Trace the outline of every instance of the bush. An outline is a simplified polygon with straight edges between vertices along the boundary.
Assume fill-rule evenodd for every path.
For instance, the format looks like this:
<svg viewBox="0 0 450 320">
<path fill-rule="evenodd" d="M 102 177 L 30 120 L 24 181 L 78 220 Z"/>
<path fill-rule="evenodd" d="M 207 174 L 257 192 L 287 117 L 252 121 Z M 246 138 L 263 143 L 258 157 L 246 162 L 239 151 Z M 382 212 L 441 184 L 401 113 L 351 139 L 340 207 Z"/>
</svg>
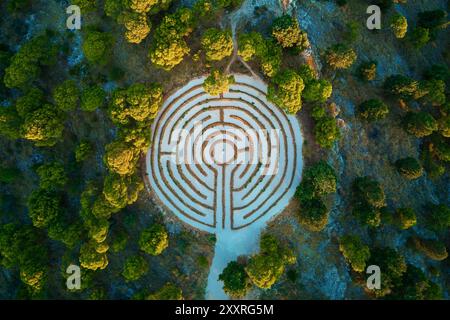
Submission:
<svg viewBox="0 0 450 320">
<path fill-rule="evenodd" d="M 415 211 L 411 208 L 400 208 L 396 210 L 398 224 L 401 229 L 404 230 L 408 229 L 416 225 L 417 221 L 416 215 Z"/>
<path fill-rule="evenodd" d="M 342 253 L 345 258 L 349 263 L 354 271 L 359 272 L 364 272 L 366 268 L 366 264 L 370 256 L 370 251 L 368 246 L 363 243 L 359 237 L 350 235 L 346 235 L 341 238 L 339 242 L 339 249 Z"/>
<path fill-rule="evenodd" d="M 142 250 L 147 253 L 155 256 L 159 255 L 168 247 L 169 243 L 168 233 L 163 225 L 156 224 L 144 230 L 141 234 L 139 241 L 139 245 Z"/>
<path fill-rule="evenodd" d="M 245 296 L 248 292 L 251 286 L 250 279 L 245 271 L 245 267 L 241 264 L 235 261 L 231 261 L 226 267 L 219 276 L 219 280 L 224 282 L 223 288 L 224 292 L 230 296 L 234 298 L 241 298 Z"/>
<path fill-rule="evenodd" d="M 357 56 L 354 50 L 349 48 L 342 44 L 337 44 L 327 49 L 325 55 L 325 59 L 328 65 L 333 69 L 347 69 L 357 60 Z"/>
<path fill-rule="evenodd" d="M 201 42 L 202 48 L 206 55 L 206 59 L 209 61 L 219 61 L 223 59 L 232 55 L 233 51 L 233 42 L 230 31 L 223 31 L 215 28 L 211 28 L 206 30 L 202 37 Z"/>
<path fill-rule="evenodd" d="M 442 299 L 443 294 L 441 288 L 436 284 L 428 279 L 424 273 L 420 269 L 408 264 L 407 267 L 407 272 L 403 276 L 401 283 L 395 289 L 394 299 L 409 300 L 437 300 Z"/>
<path fill-rule="evenodd" d="M 335 119 L 331 117 L 325 116 L 327 117 L 320 118 L 316 123 L 313 130 L 315 137 L 316 141 L 321 147 L 326 148 L 332 148 L 335 142 L 339 140 L 341 136 L 339 128 Z"/>
<path fill-rule="evenodd" d="M 102 87 L 98 85 L 94 85 L 92 86 L 87 87 L 82 91 L 81 98 L 81 109 L 85 111 L 90 112 L 94 111 L 98 108 L 102 107 L 104 103 L 106 96 L 106 94 Z"/>
<path fill-rule="evenodd" d="M 233 84 L 235 81 L 234 76 L 231 76 L 224 74 L 218 70 L 213 70 L 209 76 L 204 80 L 203 86 L 204 90 L 210 95 L 215 96 L 221 95 L 228 92 L 230 84 Z"/>
<path fill-rule="evenodd" d="M 45 164 L 38 167 L 36 171 L 40 179 L 40 187 L 43 189 L 57 189 L 66 185 L 68 181 L 68 178 L 64 168 L 63 164 L 56 162 Z"/>
<path fill-rule="evenodd" d="M 295 71 L 291 70 L 286 70 L 277 74 L 269 85 L 268 92 L 268 100 L 274 103 L 284 110 L 290 114 L 295 114 L 301 109 L 302 105 L 302 92 L 304 88 L 304 84 L 302 79 Z"/>
<path fill-rule="evenodd" d="M 398 172 L 404 177 L 410 180 L 416 179 L 422 176 L 423 174 L 423 169 L 421 165 L 417 159 L 411 157 L 407 157 L 407 158 L 400 159 L 395 162 L 395 166 L 396 166 Z"/>
<path fill-rule="evenodd" d="M 275 19 L 272 26 L 272 35 L 283 48 L 294 48 L 296 52 L 300 52 L 304 50 L 309 47 L 309 43 L 308 38 L 306 32 L 302 31 L 299 26 L 297 19 L 289 15 L 286 14 L 282 16 Z"/>
<path fill-rule="evenodd" d="M 114 39 L 110 34 L 102 32 L 94 31 L 90 31 L 85 34 L 83 43 L 82 48 L 87 60 L 92 63 L 97 63 L 101 65 L 107 64 L 111 55 Z"/>
<path fill-rule="evenodd" d="M 391 18 L 391 22 L 390 26 L 393 31 L 396 38 L 400 39 L 404 38 L 407 32 L 408 26 L 408 22 L 406 18 L 402 15 L 397 13 Z"/>
<path fill-rule="evenodd" d="M 418 112 L 408 112 L 403 120 L 403 126 L 406 132 L 419 138 L 431 135 L 434 132 L 438 130 L 438 125 L 436 121 L 429 113 L 422 111 Z"/>
<path fill-rule="evenodd" d="M 148 263 L 143 257 L 139 256 L 133 256 L 128 258 L 125 262 L 124 267 L 122 274 L 124 277 L 126 281 L 134 281 L 139 279 L 145 274 L 148 272 L 149 267 Z"/>
<path fill-rule="evenodd" d="M 366 81 L 371 81 L 375 80 L 376 76 L 377 68 L 377 63 L 373 61 L 369 61 L 371 62 L 366 62 L 361 64 L 358 69 L 358 77 L 363 80 Z"/>
<path fill-rule="evenodd" d="M 322 200 L 315 198 L 314 199 L 302 201 L 298 215 L 298 217 L 300 224 L 310 231 L 317 232 L 321 231 L 324 229 L 328 222 L 329 209 L 325 205 Z"/>
<path fill-rule="evenodd" d="M 364 102 L 360 105 L 359 104 L 358 112 L 360 117 L 366 120 L 371 121 L 375 121 L 383 119 L 388 115 L 389 111 L 389 109 L 387 105 L 381 101 L 376 99 L 371 99 Z"/>
<path fill-rule="evenodd" d="M 446 162 L 450 162 L 450 139 L 446 139 L 441 136 L 436 135 L 431 137 L 431 142 L 429 145 L 430 151 L 435 158 L 441 161 Z"/>
</svg>

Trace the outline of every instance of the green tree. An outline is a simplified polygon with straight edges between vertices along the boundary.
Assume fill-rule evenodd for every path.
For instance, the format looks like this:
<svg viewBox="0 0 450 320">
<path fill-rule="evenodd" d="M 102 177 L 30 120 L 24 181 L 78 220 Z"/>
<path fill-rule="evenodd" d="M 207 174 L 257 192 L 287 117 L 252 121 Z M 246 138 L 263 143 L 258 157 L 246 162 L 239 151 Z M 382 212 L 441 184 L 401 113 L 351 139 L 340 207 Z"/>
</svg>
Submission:
<svg viewBox="0 0 450 320">
<path fill-rule="evenodd" d="M 34 142 L 39 146 L 53 146 L 61 138 L 64 127 L 62 116 L 52 105 L 44 105 L 43 107 L 25 116 L 24 122 L 21 129 L 23 137 Z"/>
<path fill-rule="evenodd" d="M 150 227 L 144 230 L 141 234 L 139 240 L 139 245 L 142 250 L 147 253 L 155 256 L 159 255 L 168 247 L 169 243 L 169 239 L 168 234 L 164 226 L 159 224 L 155 224 Z"/>
<path fill-rule="evenodd" d="M 305 87 L 302 94 L 303 99 L 308 102 L 326 102 L 332 93 L 332 87 L 331 83 L 327 80 L 323 79 L 314 79 L 305 83 Z"/>
<path fill-rule="evenodd" d="M 389 111 L 389 109 L 387 105 L 381 101 L 377 99 L 371 99 L 366 101 L 359 105 L 358 112 L 360 117 L 366 120 L 371 121 L 375 121 L 383 119 L 388 115 Z"/>
<path fill-rule="evenodd" d="M 286 14 L 282 16 L 275 19 L 272 26 L 272 35 L 283 48 L 294 48 L 298 52 L 302 51 L 309 47 L 309 43 L 308 38 L 306 32 L 302 31 L 299 26 L 297 19 L 289 15 Z"/>
<path fill-rule="evenodd" d="M 396 13 L 396 14 L 392 16 L 390 26 L 394 34 L 397 39 L 401 39 L 404 38 L 407 32 L 408 26 L 408 22 L 406 18 L 402 15 L 398 13 Z"/>
<path fill-rule="evenodd" d="M 124 25 L 125 29 L 126 29 L 125 34 L 125 38 L 129 43 L 138 44 L 142 42 L 146 38 L 150 32 L 151 28 L 151 24 L 148 20 L 147 16 L 145 14 L 133 12 L 124 12 L 119 18 L 119 22 Z"/>
<path fill-rule="evenodd" d="M 423 169 L 421 165 L 417 159 L 411 157 L 408 157 L 397 160 L 395 163 L 398 172 L 404 177 L 410 180 L 416 179 L 422 176 L 423 174 Z"/>
<path fill-rule="evenodd" d="M 43 189 L 57 189 L 66 185 L 68 181 L 68 178 L 64 168 L 64 164 L 57 162 L 44 164 L 38 167 L 36 171 L 40 179 L 40 187 Z"/>
<path fill-rule="evenodd" d="M 434 132 L 438 130 L 438 124 L 434 118 L 428 113 L 424 111 L 420 111 L 418 112 L 408 112 L 403 119 L 403 126 L 406 132 L 419 138 L 431 135 Z"/>
<path fill-rule="evenodd" d="M 98 85 L 95 85 L 84 88 L 81 94 L 81 109 L 85 111 L 90 112 L 94 111 L 98 108 L 100 108 L 103 106 L 106 96 L 106 94 L 102 87 Z"/>
<path fill-rule="evenodd" d="M 336 192 L 337 178 L 336 174 L 333 168 L 324 161 L 320 161 L 305 170 L 303 174 L 303 178 L 298 188 L 297 187 L 296 195 L 301 201 L 310 200 L 314 198 L 318 198 L 325 195 Z"/>
<path fill-rule="evenodd" d="M 234 84 L 235 80 L 234 76 L 231 76 L 224 74 L 218 70 L 213 70 L 209 76 L 204 80 L 203 86 L 204 90 L 209 94 L 213 96 L 217 96 L 228 92 L 230 84 Z"/>
<path fill-rule="evenodd" d="M 153 83 L 148 85 L 137 83 L 126 89 L 118 89 L 114 91 L 108 110 L 111 119 L 114 122 L 121 125 L 130 123 L 130 119 L 141 122 L 155 118 L 159 108 L 162 104 L 163 95 L 162 88 L 159 84 Z"/>
<path fill-rule="evenodd" d="M 97 64 L 103 65 L 107 64 L 112 53 L 112 48 L 114 44 L 114 40 L 112 36 L 108 33 L 96 31 L 88 31 L 85 35 L 82 47 L 84 54 L 89 62 Z"/>
<path fill-rule="evenodd" d="M 150 300 L 182 300 L 183 298 L 182 294 L 182 290 L 173 284 L 171 283 L 166 283 L 165 285 L 156 292 L 153 293 L 149 295 L 147 299 Z"/>
<path fill-rule="evenodd" d="M 137 151 L 132 147 L 125 143 L 121 141 L 114 141 L 106 146 L 106 150 L 104 158 L 104 162 L 110 170 L 117 173 L 121 175 L 128 175 L 132 174 L 135 170 L 139 155 Z"/>
<path fill-rule="evenodd" d="M 142 276 L 148 272 L 149 268 L 148 262 L 142 257 L 138 255 L 130 257 L 125 261 L 124 268 L 122 274 L 126 280 L 127 281 L 134 281 L 140 279 Z"/>
<path fill-rule="evenodd" d="M 315 137 L 316 141 L 321 147 L 326 148 L 332 148 L 335 142 L 339 140 L 341 136 L 339 128 L 335 119 L 326 115 L 325 117 L 319 119 L 316 123 L 313 130 Z"/>
<path fill-rule="evenodd" d="M 325 55 L 325 59 L 328 65 L 333 69 L 347 69 L 357 60 L 357 56 L 354 50 L 342 44 L 337 44 L 327 49 Z"/>
<path fill-rule="evenodd" d="M 61 204 L 61 198 L 59 194 L 49 190 L 43 189 L 37 189 L 31 193 L 27 203 L 28 207 L 28 213 L 31 220 L 34 226 L 38 228 L 46 228 L 52 223 L 60 216 L 62 207 Z"/>
<path fill-rule="evenodd" d="M 38 36 L 21 46 L 19 50 L 11 59 L 11 63 L 5 70 L 4 81 L 6 88 L 22 88 L 30 84 L 39 77 L 42 67 L 52 65 L 56 60 L 56 55 L 57 53 L 56 46 L 51 42 L 49 37 L 45 36 Z"/>
<path fill-rule="evenodd" d="M 20 117 L 25 118 L 28 114 L 32 113 L 40 108 L 44 103 L 44 93 L 38 88 L 34 87 L 29 90 L 22 96 L 17 99 L 15 104 L 17 112 L 20 116 Z"/>
<path fill-rule="evenodd" d="M 415 211 L 411 208 L 400 208 L 396 210 L 398 226 L 403 230 L 404 230 L 408 229 L 416 225 L 417 221 L 416 215 Z"/>
<path fill-rule="evenodd" d="M 137 179 L 133 176 L 124 177 L 117 174 L 110 174 L 105 177 L 104 184 L 103 194 L 105 198 L 112 206 L 116 208 L 121 209 L 137 201 L 139 193 L 143 190 L 144 186 L 142 182 Z"/>
<path fill-rule="evenodd" d="M 312 198 L 314 199 L 302 201 L 300 205 L 300 210 L 298 213 L 298 219 L 301 225 L 310 231 L 319 232 L 323 230 L 326 226 L 328 222 L 329 214 L 329 210 L 323 201 L 317 198 Z"/>
<path fill-rule="evenodd" d="M 273 79 L 269 86 L 267 98 L 271 101 L 290 114 L 295 114 L 301 109 L 302 105 L 302 93 L 305 86 L 302 79 L 295 71 L 291 70 L 286 70 L 277 74 Z"/>
<path fill-rule="evenodd" d="M 86 243 L 81 246 L 79 260 L 81 267 L 91 270 L 95 271 L 96 270 L 102 270 L 106 268 L 108 264 L 108 259 L 106 253 L 98 253 L 95 246 L 91 243 Z"/>
<path fill-rule="evenodd" d="M 246 273 L 254 284 L 260 288 L 265 289 L 271 288 L 275 282 L 279 279 L 284 272 L 286 265 L 293 264 L 296 262 L 296 258 L 290 249 L 280 244 L 276 238 L 268 234 L 266 234 L 261 237 L 260 244 L 260 253 L 252 256 L 249 260 L 248 264 L 245 268 Z"/>
<path fill-rule="evenodd" d="M 207 61 L 219 61 L 223 59 L 232 55 L 233 51 L 233 42 L 230 31 L 223 31 L 215 28 L 211 28 L 206 30 L 201 39 L 201 44 L 206 56 Z"/>
<path fill-rule="evenodd" d="M 150 52 L 150 58 L 153 64 L 167 71 L 169 71 L 182 62 L 184 58 L 184 56 L 188 54 L 190 50 L 186 43 L 183 39 L 176 39 L 171 42 L 157 42 L 153 47 Z"/>
<path fill-rule="evenodd" d="M 235 261 L 231 261 L 226 267 L 219 276 L 219 280 L 224 282 L 223 288 L 224 292 L 230 296 L 234 298 L 241 298 L 245 296 L 249 290 L 251 286 L 250 280 L 245 270 L 245 266 Z"/>
<path fill-rule="evenodd" d="M 166 15 L 159 26 L 155 29 L 154 43 L 149 52 L 149 57 L 154 65 L 168 71 L 172 69 L 177 65 L 182 62 L 184 56 L 190 52 L 190 50 L 184 38 L 188 36 L 192 31 L 195 23 L 194 15 L 193 11 L 187 8 L 182 8 L 177 10 L 174 14 Z"/>
<path fill-rule="evenodd" d="M 381 223 L 381 210 L 370 205 L 362 203 L 359 203 L 354 206 L 352 213 L 363 225 L 366 225 L 372 228 L 380 227 Z"/>
<path fill-rule="evenodd" d="M 359 272 L 365 272 L 367 262 L 370 257 L 370 251 L 368 246 L 364 244 L 358 236 L 350 235 L 344 235 L 339 241 L 339 249 L 342 253 L 345 258 L 349 263 L 354 271 Z"/>
<path fill-rule="evenodd" d="M 245 61 L 249 61 L 256 56 L 261 53 L 261 47 L 264 46 L 264 40 L 261 34 L 254 32 L 243 34 L 239 35 L 238 42 L 238 55 Z"/>
</svg>

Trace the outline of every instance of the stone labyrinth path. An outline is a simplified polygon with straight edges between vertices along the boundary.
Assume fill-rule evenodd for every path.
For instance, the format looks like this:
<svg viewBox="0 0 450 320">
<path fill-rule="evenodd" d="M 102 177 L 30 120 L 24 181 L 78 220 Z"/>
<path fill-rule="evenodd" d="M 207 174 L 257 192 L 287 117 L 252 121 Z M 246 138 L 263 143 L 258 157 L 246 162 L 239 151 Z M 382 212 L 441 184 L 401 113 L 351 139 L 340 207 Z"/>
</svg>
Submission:
<svg viewBox="0 0 450 320">
<path fill-rule="evenodd" d="M 249 76 L 235 75 L 236 83 L 230 87 L 230 91 L 222 96 L 212 97 L 201 88 L 205 77 L 193 80 L 170 96 L 165 102 L 153 125 L 151 146 L 147 158 L 147 172 L 152 190 L 162 203 L 183 221 L 196 228 L 213 233 L 242 230 L 257 222 L 264 223 L 283 210 L 288 203 L 300 181 L 302 160 L 301 155 L 302 138 L 298 122 L 295 116 L 290 116 L 266 100 L 267 88 L 265 84 Z"/>
</svg>

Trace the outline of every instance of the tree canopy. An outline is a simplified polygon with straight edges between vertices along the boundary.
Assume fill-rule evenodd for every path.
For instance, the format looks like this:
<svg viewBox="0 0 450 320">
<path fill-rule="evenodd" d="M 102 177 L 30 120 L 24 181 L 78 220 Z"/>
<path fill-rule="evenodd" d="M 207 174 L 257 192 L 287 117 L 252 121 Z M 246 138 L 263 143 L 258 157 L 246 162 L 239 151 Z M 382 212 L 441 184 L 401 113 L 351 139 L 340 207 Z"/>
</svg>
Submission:
<svg viewBox="0 0 450 320">
<path fill-rule="evenodd" d="M 277 74 L 273 79 L 269 85 L 267 98 L 271 101 L 290 114 L 295 114 L 301 109 L 302 105 L 302 92 L 305 87 L 302 77 L 294 71 L 288 69 Z"/>
<path fill-rule="evenodd" d="M 150 227 L 144 230 L 141 234 L 139 240 L 139 245 L 142 250 L 147 253 L 155 256 L 159 255 L 168 247 L 169 243 L 168 233 L 163 225 L 155 224 Z"/>
<path fill-rule="evenodd" d="M 233 49 L 233 41 L 231 36 L 231 32 L 227 30 L 220 30 L 216 28 L 211 28 L 206 30 L 201 39 L 201 44 L 206 56 L 207 61 L 219 61 L 223 59 L 232 55 Z"/>
</svg>

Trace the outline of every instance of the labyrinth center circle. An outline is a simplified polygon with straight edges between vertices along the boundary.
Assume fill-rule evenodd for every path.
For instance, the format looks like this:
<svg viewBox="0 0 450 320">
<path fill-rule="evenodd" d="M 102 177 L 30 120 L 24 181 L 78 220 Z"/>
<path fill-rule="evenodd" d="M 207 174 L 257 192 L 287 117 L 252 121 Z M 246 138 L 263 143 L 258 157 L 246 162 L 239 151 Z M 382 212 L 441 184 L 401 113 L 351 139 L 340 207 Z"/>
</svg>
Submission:
<svg viewBox="0 0 450 320">
<path fill-rule="evenodd" d="M 152 126 L 152 135 L 150 148 L 146 160 L 147 165 L 148 185 L 155 196 L 165 207 L 183 221 L 198 229 L 214 233 L 224 230 L 231 230 L 235 231 L 248 228 L 257 223 L 264 223 L 282 211 L 294 194 L 300 181 L 302 166 L 301 152 L 302 140 L 299 124 L 295 116 L 287 114 L 266 100 L 267 86 L 262 82 L 246 75 L 235 75 L 235 82 L 227 93 L 220 97 L 211 96 L 204 91 L 202 85 L 206 77 L 194 79 L 166 99 Z"/>
</svg>

